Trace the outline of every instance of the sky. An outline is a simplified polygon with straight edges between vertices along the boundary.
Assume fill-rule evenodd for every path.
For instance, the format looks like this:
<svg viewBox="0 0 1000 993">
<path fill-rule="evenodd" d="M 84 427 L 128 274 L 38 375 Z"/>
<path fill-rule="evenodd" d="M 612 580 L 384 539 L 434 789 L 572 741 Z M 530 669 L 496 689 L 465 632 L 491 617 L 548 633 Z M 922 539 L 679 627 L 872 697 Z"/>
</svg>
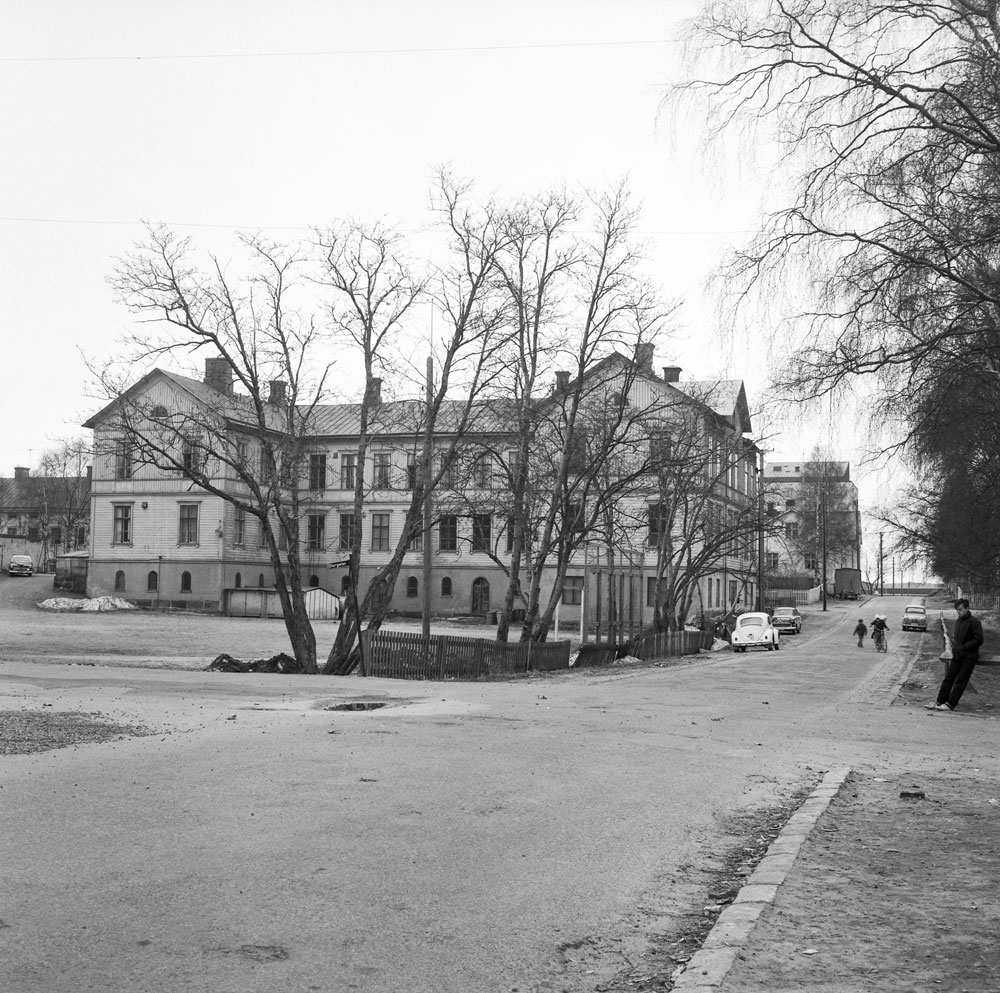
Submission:
<svg viewBox="0 0 1000 993">
<path fill-rule="evenodd" d="M 135 318 L 116 303 L 107 281 L 115 262 L 142 237 L 144 222 L 163 223 L 224 256 L 241 230 L 294 239 L 339 217 L 382 218 L 420 238 L 433 172 L 444 163 L 488 194 L 531 193 L 563 184 L 601 188 L 625 179 L 643 208 L 640 226 L 651 276 L 681 305 L 674 337 L 658 346 L 655 365 L 681 365 L 684 378 L 743 378 L 752 409 L 768 386 L 770 364 L 762 332 L 733 341 L 720 334 L 707 279 L 729 249 L 745 240 L 757 224 L 768 179 L 743 148 L 708 167 L 698 120 L 677 121 L 661 111 L 668 85 L 683 76 L 679 29 L 699 8 L 695 0 L 507 0 L 503 4 L 466 0 L 119 0 L 5 0 L 0 52 L 0 134 L 0 286 L 3 302 L 3 388 L 0 392 L 0 477 L 36 462 L 58 439 L 86 433 L 78 426 L 100 406 L 87 366 L 112 358 Z M 856 464 L 854 432 L 840 423 L 807 424 L 790 421 L 770 443 L 773 460 L 803 458 L 817 440 Z M 884 480 L 857 469 L 864 504 L 884 497 Z"/>
</svg>

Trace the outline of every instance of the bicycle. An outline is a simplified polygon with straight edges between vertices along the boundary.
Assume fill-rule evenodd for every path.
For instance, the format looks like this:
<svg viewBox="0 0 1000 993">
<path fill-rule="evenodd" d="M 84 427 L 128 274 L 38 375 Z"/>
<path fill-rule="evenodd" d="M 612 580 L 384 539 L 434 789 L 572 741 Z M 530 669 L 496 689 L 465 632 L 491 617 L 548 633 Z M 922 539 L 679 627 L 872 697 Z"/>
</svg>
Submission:
<svg viewBox="0 0 1000 993">
<path fill-rule="evenodd" d="M 881 629 L 876 629 L 873 634 L 873 639 L 875 646 L 877 652 L 887 652 L 887 646 L 885 634 Z"/>
</svg>

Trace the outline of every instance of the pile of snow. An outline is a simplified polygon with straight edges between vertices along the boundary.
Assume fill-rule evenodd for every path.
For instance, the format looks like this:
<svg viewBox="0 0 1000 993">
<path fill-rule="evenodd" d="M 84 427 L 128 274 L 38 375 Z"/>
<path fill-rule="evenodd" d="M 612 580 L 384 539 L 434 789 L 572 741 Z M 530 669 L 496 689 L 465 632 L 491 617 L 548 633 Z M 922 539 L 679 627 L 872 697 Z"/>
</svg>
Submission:
<svg viewBox="0 0 1000 993">
<path fill-rule="evenodd" d="M 61 597 L 50 598 L 38 604 L 40 608 L 48 610 L 78 611 L 93 612 L 99 611 L 132 610 L 137 609 L 135 605 L 121 598 L 113 596 L 102 596 L 90 599 L 80 599 Z"/>
</svg>

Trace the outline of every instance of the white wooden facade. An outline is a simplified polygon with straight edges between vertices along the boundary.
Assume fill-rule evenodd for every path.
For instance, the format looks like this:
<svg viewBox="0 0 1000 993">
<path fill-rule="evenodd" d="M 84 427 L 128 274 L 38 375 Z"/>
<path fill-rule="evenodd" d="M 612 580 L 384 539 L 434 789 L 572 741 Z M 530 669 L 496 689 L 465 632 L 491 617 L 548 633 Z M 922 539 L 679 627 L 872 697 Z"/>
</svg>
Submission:
<svg viewBox="0 0 1000 993">
<path fill-rule="evenodd" d="M 114 448 L 113 412 L 110 406 L 86 423 L 94 429 L 96 451 L 92 495 L 89 594 L 116 593 L 141 604 L 221 611 L 227 589 L 272 586 L 274 578 L 269 556 L 260 544 L 258 522 L 221 498 L 194 488 L 180 475 L 137 464 L 124 479 Z M 309 453 L 326 459 L 323 485 L 312 488 L 304 473 L 300 496 L 303 506 L 299 523 L 303 585 L 344 592 L 347 570 L 336 564 L 349 554 L 341 541 L 341 516 L 353 514 L 354 492 L 349 465 L 357 453 L 357 437 L 329 431 L 310 439 Z M 364 472 L 366 497 L 360 525 L 362 537 L 361 588 L 389 560 L 402 532 L 415 458 L 421 440 L 416 433 L 376 437 L 369 448 Z M 485 615 L 500 608 L 507 577 L 485 551 L 473 550 L 471 519 L 456 515 L 456 548 L 442 547 L 442 528 L 437 525 L 422 539 L 432 544 L 431 610 L 436 615 Z M 728 426 L 727 431 L 745 446 L 745 457 L 736 461 L 717 497 L 721 506 L 753 498 L 756 491 L 756 447 L 742 436 L 749 430 L 745 396 L 739 383 L 727 385 L 710 404 Z M 584 608 L 593 620 L 593 577 L 607 566 L 595 542 L 575 558 L 568 574 L 570 582 L 559 611 L 560 624 L 571 631 L 579 628 Z M 137 384 L 147 403 L 175 410 L 193 409 L 206 402 L 205 385 L 168 374 L 152 373 Z M 718 573 L 705 579 L 698 609 L 712 613 L 733 600 L 735 585 L 751 601 L 755 590 L 746 588 L 747 558 L 735 555 L 718 563 Z M 419 614 L 422 603 L 422 548 L 406 552 L 391 606 L 401 613 Z M 640 623 L 652 616 L 646 585 L 656 559 L 639 527 L 633 543 L 618 559 L 631 561 Z M 667 393 L 691 400 L 691 392 L 652 373 L 651 367 L 631 382 L 630 401 L 641 409 Z M 622 510 L 641 522 L 655 494 L 638 489 L 621 500 Z M 506 543 L 497 540 L 505 523 L 494 514 L 491 538 L 501 557 Z M 128 519 L 128 534 L 122 533 L 122 520 Z"/>
</svg>

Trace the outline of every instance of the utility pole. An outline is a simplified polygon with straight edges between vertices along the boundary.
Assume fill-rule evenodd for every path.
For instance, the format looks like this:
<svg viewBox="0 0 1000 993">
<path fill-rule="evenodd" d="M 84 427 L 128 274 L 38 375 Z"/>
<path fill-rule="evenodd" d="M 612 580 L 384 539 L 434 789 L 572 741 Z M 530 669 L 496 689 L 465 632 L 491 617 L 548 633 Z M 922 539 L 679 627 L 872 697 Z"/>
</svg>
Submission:
<svg viewBox="0 0 1000 993">
<path fill-rule="evenodd" d="M 763 505 L 764 491 L 763 481 L 764 471 L 764 451 L 760 450 L 759 467 L 757 474 L 757 493 L 758 511 L 757 518 L 758 538 L 757 561 L 757 585 L 756 612 L 764 612 L 764 561 L 765 553 L 764 530 L 764 509 Z"/>
<path fill-rule="evenodd" d="M 824 612 L 828 610 L 827 595 L 827 525 L 826 502 L 826 492 L 824 487 L 821 496 L 822 518 L 822 585 L 823 607 Z"/>
<path fill-rule="evenodd" d="M 880 531 L 879 538 L 879 580 L 880 596 L 884 596 L 884 565 L 883 542 L 883 533 Z"/>
<path fill-rule="evenodd" d="M 426 393 L 425 426 L 421 469 L 423 493 L 422 528 L 422 583 L 423 589 L 422 634 L 425 644 L 429 643 L 430 632 L 432 568 L 431 549 L 431 526 L 433 503 L 430 483 L 432 476 L 432 421 L 433 383 L 433 358 L 428 356 L 426 362 Z"/>
</svg>

